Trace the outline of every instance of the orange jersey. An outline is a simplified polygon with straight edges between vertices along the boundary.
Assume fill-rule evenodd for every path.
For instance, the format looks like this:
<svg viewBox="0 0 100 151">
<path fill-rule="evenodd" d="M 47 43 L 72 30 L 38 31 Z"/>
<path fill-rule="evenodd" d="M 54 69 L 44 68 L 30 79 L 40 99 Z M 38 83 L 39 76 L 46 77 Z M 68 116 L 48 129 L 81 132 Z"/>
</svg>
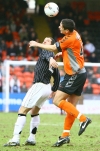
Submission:
<svg viewBox="0 0 100 151">
<path fill-rule="evenodd" d="M 60 41 L 59 39 L 59 44 L 62 51 L 63 62 L 64 64 L 64 69 L 67 74 L 70 75 L 74 74 L 84 67 L 84 63 L 83 50 L 83 44 L 80 36 L 77 31 L 74 30 L 73 33 L 72 33 L 69 35 L 67 36 L 66 34 Z"/>
</svg>

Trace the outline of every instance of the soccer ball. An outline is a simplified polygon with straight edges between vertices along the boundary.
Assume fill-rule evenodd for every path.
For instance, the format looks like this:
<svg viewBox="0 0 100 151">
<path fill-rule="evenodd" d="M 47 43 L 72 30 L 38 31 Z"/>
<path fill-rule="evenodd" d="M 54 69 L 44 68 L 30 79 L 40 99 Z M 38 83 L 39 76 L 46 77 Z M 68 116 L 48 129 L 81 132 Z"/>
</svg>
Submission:
<svg viewBox="0 0 100 151">
<path fill-rule="evenodd" d="M 59 12 L 59 8 L 57 4 L 53 2 L 50 2 L 46 4 L 44 8 L 44 10 L 45 14 L 49 17 L 55 17 L 58 13 Z"/>
</svg>

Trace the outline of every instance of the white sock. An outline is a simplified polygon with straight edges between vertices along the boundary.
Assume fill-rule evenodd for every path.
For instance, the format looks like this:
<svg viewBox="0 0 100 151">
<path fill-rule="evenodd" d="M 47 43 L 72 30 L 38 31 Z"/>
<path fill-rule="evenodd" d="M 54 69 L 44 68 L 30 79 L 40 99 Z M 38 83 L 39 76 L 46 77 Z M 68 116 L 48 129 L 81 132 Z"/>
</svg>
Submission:
<svg viewBox="0 0 100 151">
<path fill-rule="evenodd" d="M 40 123 L 40 119 L 39 115 L 35 115 L 32 117 L 31 115 L 30 128 L 30 134 L 28 138 L 29 141 L 35 141 L 35 136 L 38 126 Z"/>
<path fill-rule="evenodd" d="M 24 126 L 26 122 L 26 115 L 20 115 L 19 113 L 17 120 L 15 124 L 13 135 L 13 136 L 12 140 L 15 141 L 15 142 L 20 140 L 20 135 Z"/>
</svg>

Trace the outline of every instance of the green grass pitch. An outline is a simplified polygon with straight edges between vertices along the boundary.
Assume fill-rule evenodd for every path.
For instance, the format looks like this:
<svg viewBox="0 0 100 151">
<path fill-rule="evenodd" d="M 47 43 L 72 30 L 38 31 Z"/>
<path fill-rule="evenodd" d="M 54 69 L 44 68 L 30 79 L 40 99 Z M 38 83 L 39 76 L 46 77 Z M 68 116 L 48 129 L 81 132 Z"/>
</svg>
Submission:
<svg viewBox="0 0 100 151">
<path fill-rule="evenodd" d="M 63 128 L 63 123 L 65 115 L 53 114 L 40 114 L 41 122 L 38 128 L 38 131 L 36 137 L 36 146 L 23 146 L 23 144 L 26 140 L 29 134 L 30 115 L 28 113 L 27 117 L 27 121 L 22 133 L 20 142 L 21 146 L 19 147 L 3 147 L 3 143 L 4 144 L 12 137 L 14 125 L 17 118 L 17 113 L 2 113 L 1 111 L 0 116 L 0 151 L 100 151 L 100 115 L 86 115 L 88 116 L 92 119 L 92 123 L 88 126 L 85 132 L 80 136 L 78 136 L 79 126 L 79 122 L 76 118 L 76 120 L 71 130 L 71 137 L 70 135 L 71 142 L 68 144 L 64 144 L 63 146 L 55 148 L 50 146 L 52 146 L 58 139 L 58 136 L 60 136 L 62 132 Z"/>
</svg>

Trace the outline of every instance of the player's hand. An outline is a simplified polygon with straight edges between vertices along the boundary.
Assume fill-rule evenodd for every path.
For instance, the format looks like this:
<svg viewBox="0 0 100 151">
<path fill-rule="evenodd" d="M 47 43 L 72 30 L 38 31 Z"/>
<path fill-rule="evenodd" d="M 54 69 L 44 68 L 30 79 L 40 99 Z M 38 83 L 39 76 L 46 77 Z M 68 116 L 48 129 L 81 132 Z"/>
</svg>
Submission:
<svg viewBox="0 0 100 151">
<path fill-rule="evenodd" d="M 51 98 L 54 98 L 56 92 L 53 92 L 53 90 L 49 96 L 49 100 Z"/>
<path fill-rule="evenodd" d="M 29 43 L 29 47 L 33 47 L 31 46 L 36 47 L 37 46 L 37 42 L 35 41 L 30 41 Z"/>
<path fill-rule="evenodd" d="M 58 63 L 55 61 L 56 60 L 51 57 L 50 59 L 49 66 L 51 67 L 58 68 Z"/>
<path fill-rule="evenodd" d="M 57 59 L 62 56 L 62 52 L 60 52 L 55 55 L 55 59 Z"/>
</svg>

